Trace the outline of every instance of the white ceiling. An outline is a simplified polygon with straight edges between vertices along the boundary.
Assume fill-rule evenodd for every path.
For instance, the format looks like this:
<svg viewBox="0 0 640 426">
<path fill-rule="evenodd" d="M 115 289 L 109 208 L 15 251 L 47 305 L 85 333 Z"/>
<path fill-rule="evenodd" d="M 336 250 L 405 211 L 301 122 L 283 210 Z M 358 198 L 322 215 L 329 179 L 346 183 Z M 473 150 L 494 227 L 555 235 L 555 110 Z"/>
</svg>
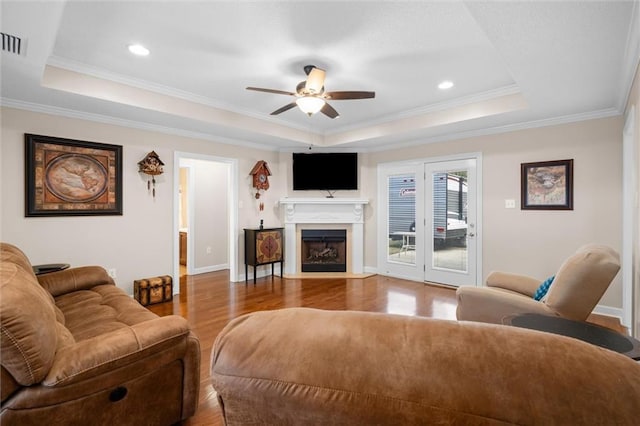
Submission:
<svg viewBox="0 0 640 426">
<path fill-rule="evenodd" d="M 26 39 L 26 52 L 19 56 L 2 51 L 1 101 L 3 105 L 199 137 L 241 145 L 253 145 L 285 150 L 311 145 L 364 150 L 383 149 L 506 130 L 621 114 L 640 55 L 639 1 L 467 1 L 295 1 L 42 1 L 2 1 L 1 31 Z M 325 89 L 376 91 L 375 99 L 331 101 L 342 117 L 332 120 L 320 113 L 309 117 L 296 108 L 273 117 L 268 114 L 294 99 L 286 96 L 244 90 L 248 85 L 295 92 L 295 85 L 306 78 L 302 66 L 312 64 L 327 70 Z M 152 53 L 146 57 L 135 57 L 126 50 L 130 43 L 143 43 Z M 436 87 L 443 80 L 452 80 L 456 85 L 446 92 Z"/>
</svg>

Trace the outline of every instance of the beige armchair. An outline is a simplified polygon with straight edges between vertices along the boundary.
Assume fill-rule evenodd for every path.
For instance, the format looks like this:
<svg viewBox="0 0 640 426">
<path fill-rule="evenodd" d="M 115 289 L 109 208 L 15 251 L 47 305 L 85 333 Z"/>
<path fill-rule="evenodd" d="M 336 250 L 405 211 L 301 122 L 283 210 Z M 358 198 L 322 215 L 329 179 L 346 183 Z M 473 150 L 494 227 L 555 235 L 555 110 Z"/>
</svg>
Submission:
<svg viewBox="0 0 640 426">
<path fill-rule="evenodd" d="M 457 319 L 501 324 L 504 317 L 516 314 L 529 313 L 558 316 L 579 321 L 586 320 L 620 269 L 619 253 L 607 246 L 591 244 L 582 247 L 561 265 L 545 297 L 540 301 L 534 300 L 534 295 L 542 280 L 516 274 L 501 272 L 493 272 L 488 276 L 485 287 L 460 287 L 457 291 Z"/>
</svg>

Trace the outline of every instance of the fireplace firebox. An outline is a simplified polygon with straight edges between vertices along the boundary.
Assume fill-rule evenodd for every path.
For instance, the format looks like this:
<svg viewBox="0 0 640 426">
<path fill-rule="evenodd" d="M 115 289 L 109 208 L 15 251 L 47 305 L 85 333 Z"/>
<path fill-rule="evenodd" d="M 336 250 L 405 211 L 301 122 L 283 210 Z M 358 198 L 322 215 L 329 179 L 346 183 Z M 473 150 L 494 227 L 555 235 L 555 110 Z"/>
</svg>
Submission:
<svg viewBox="0 0 640 426">
<path fill-rule="evenodd" d="M 347 268 L 346 261 L 347 246 L 346 230 L 328 229 L 303 229 L 301 232 L 301 272 L 346 272 Z"/>
</svg>

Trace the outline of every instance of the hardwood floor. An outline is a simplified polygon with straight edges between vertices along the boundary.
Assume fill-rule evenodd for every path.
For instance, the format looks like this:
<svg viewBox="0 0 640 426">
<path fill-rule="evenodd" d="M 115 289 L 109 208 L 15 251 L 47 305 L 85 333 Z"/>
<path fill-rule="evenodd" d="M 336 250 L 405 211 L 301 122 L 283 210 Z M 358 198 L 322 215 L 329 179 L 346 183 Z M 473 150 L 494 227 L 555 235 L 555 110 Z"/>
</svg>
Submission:
<svg viewBox="0 0 640 426">
<path fill-rule="evenodd" d="M 211 351 L 216 336 L 231 319 L 250 312 L 295 307 L 306 307 L 330 310 L 350 310 L 380 312 L 454 320 L 456 307 L 455 289 L 375 275 L 364 279 L 329 278 L 325 279 L 282 279 L 276 276 L 258 279 L 256 284 L 230 283 L 227 271 L 191 276 L 183 276 L 180 280 L 180 295 L 171 302 L 149 306 L 150 310 L 161 316 L 173 314 L 181 315 L 189 321 L 192 329 L 199 338 L 201 347 L 201 384 L 199 406 L 195 415 L 182 425 L 222 425 L 223 421 L 213 389 L 209 381 L 209 367 Z M 607 317 L 593 316 L 589 320 L 620 331 L 619 324 Z"/>
</svg>

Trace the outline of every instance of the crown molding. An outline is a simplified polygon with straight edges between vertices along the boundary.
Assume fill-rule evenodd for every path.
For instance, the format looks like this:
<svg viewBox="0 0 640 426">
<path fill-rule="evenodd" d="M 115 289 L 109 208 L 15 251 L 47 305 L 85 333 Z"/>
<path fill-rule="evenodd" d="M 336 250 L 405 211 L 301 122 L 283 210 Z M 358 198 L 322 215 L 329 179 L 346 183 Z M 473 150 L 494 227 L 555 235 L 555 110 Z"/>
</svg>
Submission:
<svg viewBox="0 0 640 426">
<path fill-rule="evenodd" d="M 235 107 L 227 103 L 214 100 L 210 98 L 167 86 L 118 74 L 80 62 L 57 56 L 51 56 L 47 61 L 47 65 L 105 80 L 156 93 L 198 104 L 239 114 L 256 119 L 265 120 L 265 115 L 256 113 L 252 111 Z M 311 133 L 315 133 L 309 127 L 290 123 L 280 120 L 276 117 L 269 117 L 271 122 L 294 129 Z"/>
<path fill-rule="evenodd" d="M 223 110 L 232 112 L 256 119 L 265 120 L 264 115 L 232 106 L 227 103 L 212 100 L 212 99 L 189 92 L 107 71 L 84 63 L 57 56 L 51 56 L 47 61 L 47 65 L 105 80 L 148 91 Z M 521 93 L 519 87 L 515 84 L 468 96 L 400 112 L 399 113 L 357 123 L 348 126 L 338 127 L 330 131 L 320 132 L 309 127 L 279 120 L 271 117 L 270 121 L 283 126 L 317 135 L 322 140 L 327 137 L 356 129 L 360 129 L 388 123 L 399 120 L 430 114 L 509 95 Z"/>
<path fill-rule="evenodd" d="M 358 123 L 348 126 L 338 127 L 331 131 L 325 132 L 325 136 L 330 136 L 346 132 L 353 130 L 381 125 L 404 119 L 417 117 L 422 115 L 426 115 L 457 108 L 464 106 L 482 102 L 514 94 L 521 94 L 520 88 L 515 84 L 451 100 L 428 105 L 426 106 L 403 111 L 396 114 L 388 115 L 383 118 L 370 120 Z"/>
<path fill-rule="evenodd" d="M 538 128 L 574 123 L 583 121 L 592 120 L 621 116 L 621 112 L 615 108 L 610 108 L 602 110 L 545 119 L 537 120 L 487 128 L 462 132 L 454 133 L 422 139 L 416 139 L 382 147 L 369 148 L 365 152 L 378 152 L 387 151 L 391 149 L 396 149 L 413 147 L 419 145 L 444 142 L 505 133 Z"/>
<path fill-rule="evenodd" d="M 259 144 L 242 140 L 220 136 L 215 136 L 207 133 L 197 132 L 171 127 L 163 126 L 119 118 L 98 114 L 34 103 L 0 97 L 0 106 L 5 107 L 58 116 L 130 128 L 161 133 L 190 138 L 205 140 L 222 144 L 255 149 L 278 152 L 279 148 L 269 145 Z"/>
<path fill-rule="evenodd" d="M 234 146 L 276 152 L 298 152 L 303 148 L 296 148 L 288 147 L 282 148 L 225 137 L 175 128 L 156 125 L 91 113 L 10 99 L 0 97 L 0 106 L 5 107 L 59 116 L 148 131 L 210 141 Z M 398 143 L 390 143 L 380 147 L 361 147 L 355 148 L 311 146 L 312 150 L 323 152 L 336 150 L 348 152 L 379 152 L 411 147 L 419 145 L 444 142 L 531 129 L 613 117 L 622 115 L 615 107 L 602 110 L 584 113 L 494 127 L 406 141 Z"/>
</svg>

